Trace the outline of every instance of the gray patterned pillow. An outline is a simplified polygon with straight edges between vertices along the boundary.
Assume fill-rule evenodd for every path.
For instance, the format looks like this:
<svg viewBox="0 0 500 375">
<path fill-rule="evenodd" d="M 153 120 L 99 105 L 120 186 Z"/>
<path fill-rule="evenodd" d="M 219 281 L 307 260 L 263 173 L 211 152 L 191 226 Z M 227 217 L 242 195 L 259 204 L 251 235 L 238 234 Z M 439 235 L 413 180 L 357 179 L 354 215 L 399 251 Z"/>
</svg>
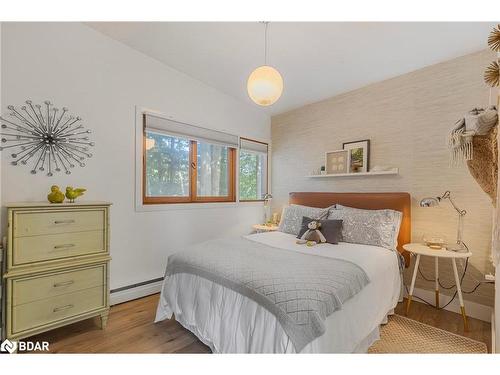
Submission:
<svg viewBox="0 0 500 375">
<path fill-rule="evenodd" d="M 346 242 L 373 245 L 395 250 L 397 246 L 397 240 L 402 218 L 402 213 L 398 211 L 388 209 L 378 210 L 366 210 L 336 205 L 336 209 L 330 209 L 328 219 L 336 219 L 343 220 L 342 235 L 342 241 Z"/>
<path fill-rule="evenodd" d="M 320 208 L 297 205 L 292 204 L 292 205 L 283 208 L 280 223 L 278 229 L 279 231 L 297 236 L 301 228 L 302 223 L 302 219 L 304 216 L 309 217 L 315 219 L 324 219 L 328 216 L 329 208 Z"/>
</svg>

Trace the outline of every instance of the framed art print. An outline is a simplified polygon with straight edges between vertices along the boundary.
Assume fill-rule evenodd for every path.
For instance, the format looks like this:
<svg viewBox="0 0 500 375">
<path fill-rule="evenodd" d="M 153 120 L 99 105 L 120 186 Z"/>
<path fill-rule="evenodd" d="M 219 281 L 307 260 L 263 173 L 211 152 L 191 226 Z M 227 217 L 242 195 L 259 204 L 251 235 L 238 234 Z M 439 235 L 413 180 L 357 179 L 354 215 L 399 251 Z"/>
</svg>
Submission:
<svg viewBox="0 0 500 375">
<path fill-rule="evenodd" d="M 369 164 L 370 140 L 360 140 L 362 141 L 347 142 L 343 144 L 343 148 L 347 153 L 347 164 L 348 173 L 368 172 L 369 168 Z"/>
<path fill-rule="evenodd" d="M 347 150 L 337 150 L 335 151 L 331 151 L 326 153 L 326 158 L 325 162 L 326 170 L 326 174 L 330 174 L 349 173 L 347 168 L 348 164 L 348 154 Z"/>
</svg>

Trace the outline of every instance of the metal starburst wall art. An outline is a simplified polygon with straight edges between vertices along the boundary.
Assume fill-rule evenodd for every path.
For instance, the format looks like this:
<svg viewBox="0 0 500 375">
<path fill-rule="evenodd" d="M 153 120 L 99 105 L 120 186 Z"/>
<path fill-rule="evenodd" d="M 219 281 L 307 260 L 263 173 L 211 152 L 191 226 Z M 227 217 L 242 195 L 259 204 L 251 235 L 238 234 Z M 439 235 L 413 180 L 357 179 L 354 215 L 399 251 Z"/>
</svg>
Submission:
<svg viewBox="0 0 500 375">
<path fill-rule="evenodd" d="M 33 104 L 32 100 L 27 100 L 24 105 L 18 108 L 10 104 L 7 108 L 10 112 L 7 116 L 0 116 L 1 124 L 1 137 L 0 151 L 9 150 L 12 159 L 11 164 L 15 166 L 22 165 L 31 165 L 31 174 L 37 174 L 38 171 L 45 172 L 47 176 L 53 176 L 54 172 L 63 172 L 71 175 L 71 169 L 77 165 L 85 167 L 84 159 L 93 157 L 88 148 L 95 145 L 89 139 L 90 130 L 86 130 L 81 123 L 82 119 L 77 116 L 70 115 L 66 106 L 60 110 L 53 106 L 50 101 L 44 101 L 43 105 Z"/>
</svg>

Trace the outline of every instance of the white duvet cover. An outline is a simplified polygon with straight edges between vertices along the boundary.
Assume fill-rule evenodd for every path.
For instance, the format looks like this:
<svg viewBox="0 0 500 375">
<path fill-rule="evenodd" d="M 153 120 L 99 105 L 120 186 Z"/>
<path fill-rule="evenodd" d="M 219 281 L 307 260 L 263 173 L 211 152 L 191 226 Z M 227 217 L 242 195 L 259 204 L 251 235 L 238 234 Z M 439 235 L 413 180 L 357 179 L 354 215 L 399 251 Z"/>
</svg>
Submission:
<svg viewBox="0 0 500 375">
<path fill-rule="evenodd" d="M 252 300 L 232 290 L 201 277 L 189 274 L 176 274 L 164 280 L 156 317 L 156 321 L 172 318 L 172 312 L 177 321 L 193 333 L 216 353 L 296 353 L 293 345 L 275 317 L 268 311 Z M 300 353 L 341 353 L 366 352 L 371 344 L 379 338 L 379 326 L 386 322 L 386 316 L 392 312 L 398 301 L 401 283 L 397 256 L 395 252 L 379 247 L 341 242 L 337 245 L 323 244 L 312 247 L 296 244 L 296 238 L 292 235 L 279 232 L 269 232 L 246 236 L 247 239 L 287 250 L 315 254 L 322 256 L 348 260 L 357 264 L 367 273 L 370 283 L 360 292 L 344 304 L 342 308 L 328 317 L 326 321 L 326 332 L 306 346 Z"/>
</svg>

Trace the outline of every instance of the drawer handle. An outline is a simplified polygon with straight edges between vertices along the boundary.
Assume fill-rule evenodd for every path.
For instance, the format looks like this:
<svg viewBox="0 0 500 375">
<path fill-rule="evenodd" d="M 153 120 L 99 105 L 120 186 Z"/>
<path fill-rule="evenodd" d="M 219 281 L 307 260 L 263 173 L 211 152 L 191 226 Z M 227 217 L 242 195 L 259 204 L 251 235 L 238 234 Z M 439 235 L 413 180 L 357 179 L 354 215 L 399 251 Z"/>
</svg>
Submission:
<svg viewBox="0 0 500 375">
<path fill-rule="evenodd" d="M 75 223 L 75 220 L 71 219 L 67 219 L 69 220 L 58 220 L 54 221 L 54 224 L 70 224 Z"/>
<path fill-rule="evenodd" d="M 61 249 L 70 248 L 76 246 L 75 244 L 64 244 L 60 245 L 56 245 L 55 244 L 54 249 Z"/>
<path fill-rule="evenodd" d="M 70 281 L 61 282 L 53 284 L 54 289 L 55 288 L 59 287 L 66 286 L 73 284 L 74 284 L 74 280 L 68 280 Z"/>
<path fill-rule="evenodd" d="M 54 308 L 53 311 L 54 313 L 57 312 L 73 308 L 74 306 L 73 304 L 69 304 L 64 306 Z"/>
</svg>

